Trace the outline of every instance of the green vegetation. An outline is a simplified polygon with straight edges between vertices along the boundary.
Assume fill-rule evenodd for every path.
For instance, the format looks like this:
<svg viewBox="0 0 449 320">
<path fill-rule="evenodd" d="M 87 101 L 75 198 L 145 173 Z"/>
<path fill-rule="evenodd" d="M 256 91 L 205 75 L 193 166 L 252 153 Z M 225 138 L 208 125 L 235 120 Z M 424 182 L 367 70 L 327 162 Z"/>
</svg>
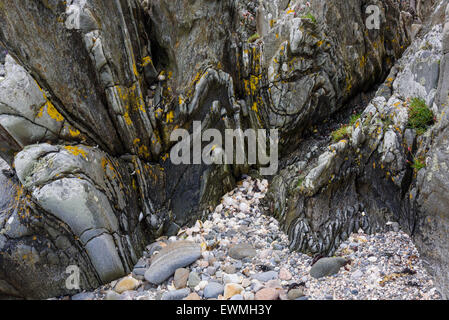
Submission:
<svg viewBox="0 0 449 320">
<path fill-rule="evenodd" d="M 331 136 L 334 142 L 337 142 L 345 138 L 349 138 L 349 127 L 350 126 L 346 125 L 336 130 L 331 133 Z"/>
<path fill-rule="evenodd" d="M 422 135 L 428 128 L 430 126 L 434 123 L 434 116 L 432 112 L 425 103 L 424 99 L 418 98 L 414 98 L 410 100 L 409 111 L 409 115 L 408 128 L 416 129 L 417 135 Z"/>
<path fill-rule="evenodd" d="M 362 114 L 354 114 L 356 115 L 352 115 L 350 119 L 349 125 L 351 126 L 355 125 L 358 119 L 360 119 L 361 115 Z"/>
<path fill-rule="evenodd" d="M 260 37 L 261 36 L 257 33 L 254 34 L 250 37 L 248 38 L 248 42 L 251 43 L 259 39 Z"/>
<path fill-rule="evenodd" d="M 426 167 L 426 164 L 421 160 L 417 158 L 414 158 L 414 162 L 411 167 L 414 168 L 415 172 L 419 172 L 421 169 Z"/>
<path fill-rule="evenodd" d="M 304 181 L 304 178 L 300 178 L 298 181 L 297 186 L 300 187 L 301 187 Z"/>
<path fill-rule="evenodd" d="M 351 116 L 351 117 L 348 125 L 345 125 L 331 133 L 331 136 L 334 142 L 337 142 L 343 139 L 348 138 L 349 138 L 350 127 L 354 126 L 356 123 L 359 118 L 360 120 L 361 114 L 355 114 Z"/>
<path fill-rule="evenodd" d="M 306 14 L 301 17 L 301 18 L 305 19 L 309 19 L 315 24 L 316 24 L 316 20 L 315 16 L 311 13 L 310 12 Z"/>
</svg>

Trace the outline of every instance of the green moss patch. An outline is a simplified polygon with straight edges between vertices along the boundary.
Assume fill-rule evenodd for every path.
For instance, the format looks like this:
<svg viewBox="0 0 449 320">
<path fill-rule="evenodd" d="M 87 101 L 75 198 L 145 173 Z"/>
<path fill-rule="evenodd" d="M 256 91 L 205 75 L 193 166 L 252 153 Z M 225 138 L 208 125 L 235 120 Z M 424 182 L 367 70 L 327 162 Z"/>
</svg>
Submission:
<svg viewBox="0 0 449 320">
<path fill-rule="evenodd" d="M 423 134 L 430 126 L 434 124 L 434 116 L 432 112 L 426 104 L 424 99 L 418 98 L 414 98 L 410 100 L 409 109 L 409 113 L 408 128 L 415 129 L 418 135 Z"/>
</svg>

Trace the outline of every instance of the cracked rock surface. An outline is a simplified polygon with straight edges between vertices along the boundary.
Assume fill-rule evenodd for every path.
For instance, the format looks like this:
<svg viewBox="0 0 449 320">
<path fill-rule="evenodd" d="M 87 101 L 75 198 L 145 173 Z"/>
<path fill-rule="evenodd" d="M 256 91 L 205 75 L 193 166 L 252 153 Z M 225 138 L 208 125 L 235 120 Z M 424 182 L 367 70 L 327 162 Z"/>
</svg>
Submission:
<svg viewBox="0 0 449 320">
<path fill-rule="evenodd" d="M 76 266 L 80 269 L 80 290 L 91 290 L 132 272 L 147 245 L 164 235 L 171 236 L 213 212 L 224 194 L 232 190 L 243 175 L 257 172 L 262 164 L 172 164 L 169 154 L 176 143 L 169 138 L 175 129 L 183 128 L 193 133 L 193 121 L 201 121 L 201 132 L 213 127 L 222 133 L 227 129 L 278 129 L 281 166 L 273 180 L 262 208 L 277 218 L 289 237 L 290 248 L 306 253 L 332 255 L 351 233 L 361 229 L 368 233 L 380 232 L 389 221 L 399 223 L 403 230 L 412 235 L 443 295 L 447 292 L 447 182 L 447 84 L 448 22 L 447 1 L 416 1 L 406 7 L 401 1 L 355 0 L 322 1 L 284 0 L 266 1 L 244 0 L 193 0 L 187 5 L 182 0 L 110 0 L 26 1 L 0 0 L 0 155 L 2 162 L 0 193 L 0 296 L 20 298 L 44 298 L 74 294 L 66 285 L 67 267 Z M 352 100 L 378 88 L 377 92 L 361 107 L 363 114 L 351 128 L 349 138 L 332 143 L 317 132 L 321 125 L 335 127 Z M 406 128 L 409 98 L 422 97 L 435 113 L 436 124 L 422 136 Z M 378 5 L 382 28 L 368 30 L 365 24 L 367 5 Z M 426 167 L 415 173 L 408 162 L 425 155 Z M 128 279 L 123 286 L 136 284 Z M 264 293 L 275 296 L 272 289 Z"/>
</svg>

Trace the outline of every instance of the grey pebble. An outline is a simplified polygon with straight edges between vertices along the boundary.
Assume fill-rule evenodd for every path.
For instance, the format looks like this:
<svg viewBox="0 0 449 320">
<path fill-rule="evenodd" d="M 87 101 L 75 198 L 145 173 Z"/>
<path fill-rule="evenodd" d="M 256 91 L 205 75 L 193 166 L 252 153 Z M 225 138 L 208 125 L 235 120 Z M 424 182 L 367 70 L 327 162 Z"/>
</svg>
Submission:
<svg viewBox="0 0 449 320">
<path fill-rule="evenodd" d="M 212 298 L 216 298 L 221 294 L 223 294 L 224 290 L 224 286 L 216 282 L 209 282 L 204 289 L 203 293 L 204 297 L 208 299 Z"/>
<path fill-rule="evenodd" d="M 253 275 L 252 278 L 258 280 L 262 282 L 268 282 L 269 280 L 273 280 L 278 278 L 278 273 L 274 271 L 269 271 L 265 272 Z"/>
<path fill-rule="evenodd" d="M 80 293 L 75 295 L 71 297 L 71 300 L 91 300 L 95 298 L 95 294 L 91 292 L 87 292 L 85 293 Z"/>
<path fill-rule="evenodd" d="M 193 288 L 197 286 L 201 281 L 201 279 L 197 272 L 191 272 L 189 275 L 187 284 L 189 288 Z"/>
<path fill-rule="evenodd" d="M 187 288 L 182 289 L 173 291 L 166 292 L 162 295 L 161 300 L 181 300 L 188 296 L 190 294 L 190 290 Z"/>
</svg>

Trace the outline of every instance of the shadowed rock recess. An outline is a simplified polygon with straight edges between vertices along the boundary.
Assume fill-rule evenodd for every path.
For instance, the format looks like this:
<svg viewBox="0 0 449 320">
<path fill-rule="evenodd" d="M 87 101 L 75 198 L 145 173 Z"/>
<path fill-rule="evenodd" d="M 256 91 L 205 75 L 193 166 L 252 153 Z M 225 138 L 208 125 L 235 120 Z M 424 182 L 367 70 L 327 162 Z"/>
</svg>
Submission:
<svg viewBox="0 0 449 320">
<path fill-rule="evenodd" d="M 193 131 L 193 121 L 201 121 L 203 129 L 279 129 L 280 169 L 272 179 L 265 203 L 266 213 L 275 215 L 289 235 L 292 249 L 313 254 L 332 255 L 339 243 L 361 227 L 368 232 L 380 231 L 392 220 L 412 235 L 443 296 L 449 294 L 448 186 L 449 15 L 448 0 L 421 1 L 371 0 L 258 1 L 254 0 L 32 0 L 26 1 L 0 0 L 0 158 L 0 248 L 0 297 L 45 298 L 76 293 L 66 286 L 67 266 L 79 266 L 81 289 L 90 290 L 130 273 L 147 244 L 164 235 L 176 233 L 179 227 L 192 223 L 212 210 L 243 174 L 256 173 L 259 165 L 172 165 L 169 155 L 174 143 L 169 136 L 177 127 Z M 434 112 L 434 124 L 424 129 L 409 126 L 410 106 L 419 98 Z M 344 138 L 331 140 L 329 133 L 348 121 L 354 109 L 362 114 L 345 129 Z M 370 4 L 379 7 L 380 28 L 368 29 L 366 23 Z"/>
</svg>

